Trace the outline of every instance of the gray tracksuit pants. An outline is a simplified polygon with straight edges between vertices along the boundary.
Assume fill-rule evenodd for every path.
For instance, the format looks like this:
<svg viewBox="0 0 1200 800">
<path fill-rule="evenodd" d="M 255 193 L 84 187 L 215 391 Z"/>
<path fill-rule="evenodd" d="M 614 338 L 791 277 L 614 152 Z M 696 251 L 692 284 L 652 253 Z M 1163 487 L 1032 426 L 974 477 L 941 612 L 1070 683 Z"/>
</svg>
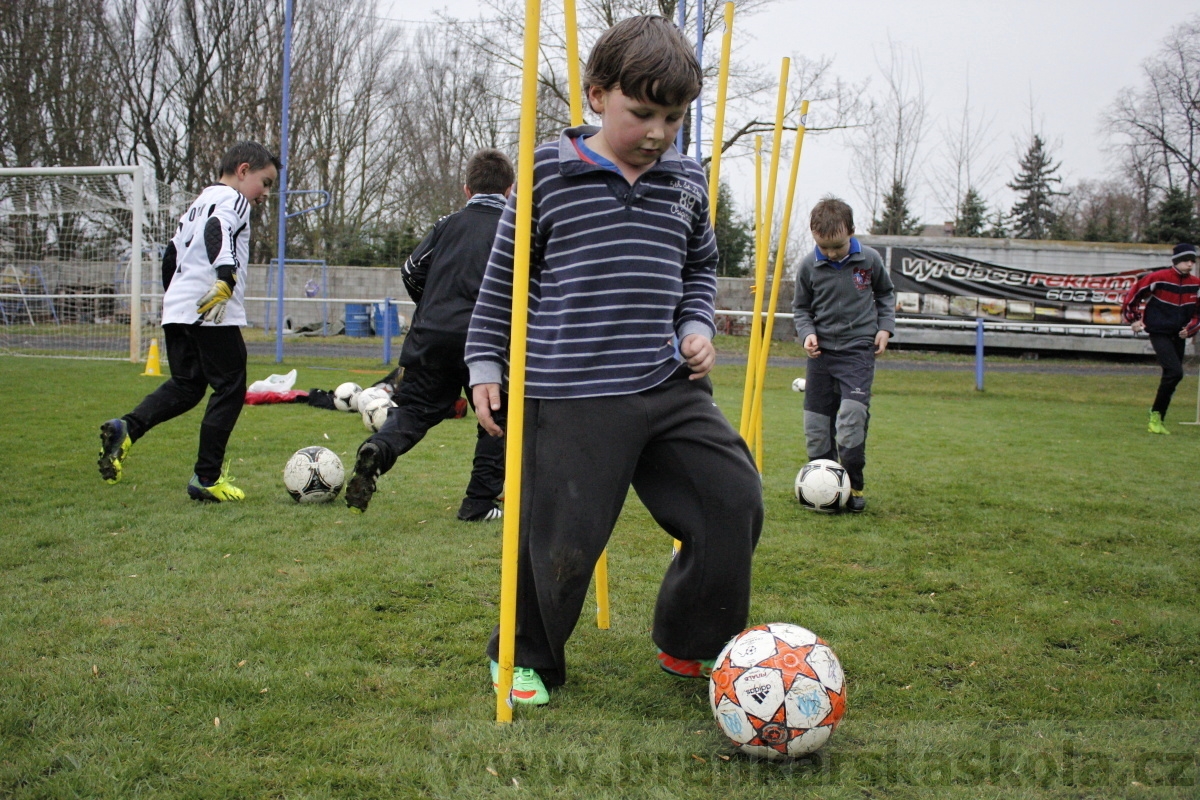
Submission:
<svg viewBox="0 0 1200 800">
<path fill-rule="evenodd" d="M 870 340 L 835 351 L 823 349 L 820 356 L 807 360 L 804 421 L 808 459 L 826 458 L 837 461 L 847 470 L 853 490 L 862 490 L 864 486 L 865 446 L 868 428 L 870 399 L 875 367 L 874 345 Z"/>
</svg>

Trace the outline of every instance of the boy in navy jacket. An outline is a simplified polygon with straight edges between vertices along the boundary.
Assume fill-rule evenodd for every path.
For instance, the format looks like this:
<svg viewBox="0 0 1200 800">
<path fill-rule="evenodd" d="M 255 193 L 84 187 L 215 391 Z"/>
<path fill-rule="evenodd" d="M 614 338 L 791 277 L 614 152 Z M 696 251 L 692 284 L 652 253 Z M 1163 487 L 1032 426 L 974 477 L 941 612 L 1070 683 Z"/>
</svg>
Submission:
<svg viewBox="0 0 1200 800">
<path fill-rule="evenodd" d="M 680 155 L 672 144 L 689 103 L 699 94 L 701 74 L 691 46 L 668 19 L 646 15 L 623 20 L 600 36 L 589 58 L 585 78 L 586 99 L 603 124 L 573 128 L 536 150 L 533 184 L 517 187 L 504 213 L 471 324 L 466 350 L 477 415 L 483 427 L 498 437 L 504 432 L 495 419 L 508 358 L 517 193 L 532 192 L 533 205 L 515 663 L 512 701 L 538 705 L 548 702 L 547 688 L 566 682 L 564 647 L 579 618 L 595 563 L 608 541 L 631 485 L 656 521 L 683 544 L 661 583 L 652 631 L 662 669 L 678 676 L 705 678 L 722 646 L 745 627 L 749 608 L 751 558 L 763 523 L 761 480 L 745 444 L 714 403 L 708 374 L 715 362 L 713 308 L 717 252 L 709 215 L 706 175 L 697 163 Z M 487 645 L 495 685 L 498 672 L 498 630 Z"/>
</svg>

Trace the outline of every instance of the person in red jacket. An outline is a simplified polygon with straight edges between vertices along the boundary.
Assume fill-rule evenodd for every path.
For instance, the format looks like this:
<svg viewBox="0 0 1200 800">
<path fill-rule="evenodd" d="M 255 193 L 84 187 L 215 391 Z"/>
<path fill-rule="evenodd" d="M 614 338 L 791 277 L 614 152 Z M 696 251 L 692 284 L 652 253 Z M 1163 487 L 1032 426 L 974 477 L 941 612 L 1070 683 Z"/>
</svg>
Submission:
<svg viewBox="0 0 1200 800">
<path fill-rule="evenodd" d="M 1164 422 L 1173 393 L 1183 376 L 1183 361 L 1186 339 L 1195 335 L 1200 326 L 1200 306 L 1197 302 L 1200 279 L 1193 272 L 1197 258 L 1197 246 L 1182 242 L 1173 249 L 1172 266 L 1150 272 L 1140 277 L 1127 293 L 1122 310 L 1123 317 L 1135 333 L 1147 332 L 1162 370 L 1162 376 L 1149 417 L 1149 433 L 1169 434 Z"/>
</svg>

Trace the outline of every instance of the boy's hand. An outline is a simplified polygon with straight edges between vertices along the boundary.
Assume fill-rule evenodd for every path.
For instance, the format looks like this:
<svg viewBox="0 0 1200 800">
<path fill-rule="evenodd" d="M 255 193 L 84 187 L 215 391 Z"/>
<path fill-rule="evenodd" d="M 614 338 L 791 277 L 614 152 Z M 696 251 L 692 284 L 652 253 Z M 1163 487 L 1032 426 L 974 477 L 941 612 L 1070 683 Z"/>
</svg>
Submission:
<svg viewBox="0 0 1200 800">
<path fill-rule="evenodd" d="M 680 344 L 680 353 L 693 373 L 688 380 L 695 380 L 703 377 L 709 373 L 715 364 L 715 349 L 711 341 L 703 335 L 693 333 L 685 337 Z"/>
<path fill-rule="evenodd" d="M 197 312 L 204 320 L 218 325 L 222 323 L 225 316 L 227 303 L 232 295 L 232 289 L 229 283 L 221 279 L 217 279 L 205 295 L 197 300 Z"/>
<path fill-rule="evenodd" d="M 476 415 L 478 422 L 489 435 L 496 437 L 504 436 L 504 432 L 494 420 L 492 412 L 500 410 L 501 406 L 501 400 L 500 385 L 493 383 L 475 385 L 472 389 L 472 397 Z"/>
<path fill-rule="evenodd" d="M 875 346 L 875 351 L 876 355 L 883 354 L 886 350 L 890 337 L 890 333 L 884 329 L 877 332 L 874 340 Z"/>
<path fill-rule="evenodd" d="M 816 334 L 810 334 L 805 337 L 803 345 L 809 356 L 815 358 L 819 356 L 821 352 L 818 346 L 818 340 Z"/>
<path fill-rule="evenodd" d="M 1143 321 L 1137 320 L 1130 324 L 1130 328 L 1135 334 L 1143 332 L 1145 329 L 1145 325 Z"/>
</svg>

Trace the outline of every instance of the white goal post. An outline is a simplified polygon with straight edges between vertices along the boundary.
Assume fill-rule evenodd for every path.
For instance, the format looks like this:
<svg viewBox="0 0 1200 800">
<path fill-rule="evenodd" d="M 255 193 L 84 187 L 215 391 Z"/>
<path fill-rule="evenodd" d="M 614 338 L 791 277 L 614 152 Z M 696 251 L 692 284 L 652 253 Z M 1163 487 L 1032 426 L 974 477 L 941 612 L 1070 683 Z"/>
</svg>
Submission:
<svg viewBox="0 0 1200 800">
<path fill-rule="evenodd" d="M 145 344 L 144 324 L 157 325 L 154 310 L 161 298 L 152 290 L 144 297 L 144 287 L 153 270 L 145 271 L 149 243 L 158 248 L 171 234 L 178 209 L 172 207 L 173 194 L 169 186 L 146 180 L 144 166 L 104 166 L 0 168 L 0 354 L 143 360 Z M 147 214 L 147 189 L 153 208 Z"/>
</svg>

